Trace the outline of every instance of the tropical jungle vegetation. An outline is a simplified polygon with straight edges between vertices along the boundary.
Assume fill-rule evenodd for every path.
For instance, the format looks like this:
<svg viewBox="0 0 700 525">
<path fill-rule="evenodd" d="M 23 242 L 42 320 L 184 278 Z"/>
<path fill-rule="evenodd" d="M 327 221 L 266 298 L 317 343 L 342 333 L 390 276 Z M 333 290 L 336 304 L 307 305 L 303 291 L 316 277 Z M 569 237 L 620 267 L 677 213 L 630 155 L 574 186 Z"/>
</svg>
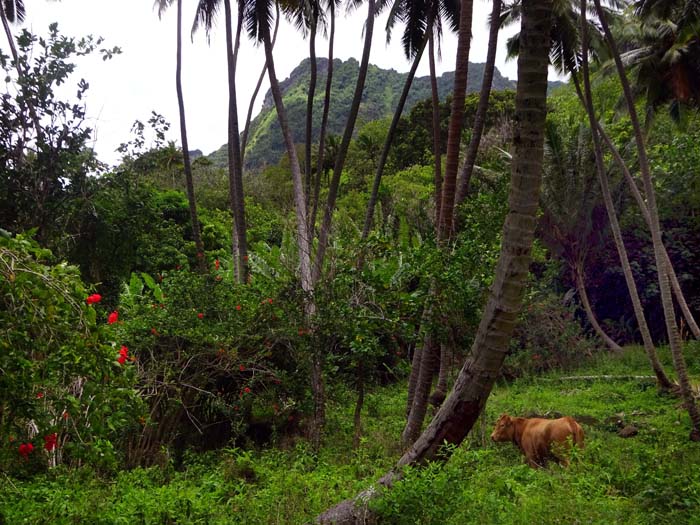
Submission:
<svg viewBox="0 0 700 525">
<path fill-rule="evenodd" d="M 0 52 L 6 87 L 0 99 L 0 523 L 697 523 L 700 505 L 698 380 L 700 366 L 700 8 L 695 0 L 575 0 L 493 0 L 486 65 L 470 63 L 473 0 L 353 2 L 366 12 L 361 58 L 345 62 L 333 59 L 334 33 L 342 2 L 197 0 L 192 31 L 226 31 L 229 106 L 226 145 L 208 157 L 190 151 L 182 78 L 183 0 L 155 0 L 154 17 L 176 8 L 178 26 L 173 28 L 179 141 L 167 141 L 171 123 L 155 111 L 125 136 L 114 167 L 97 158 L 86 110 L 90 82 L 76 75 L 78 58 L 98 54 L 107 62 L 122 50 L 98 36 L 65 36 L 56 24 L 37 34 L 16 26 L 39 2 L 0 0 L 0 13 L 10 55 Z M 529 468 L 514 446 L 489 443 L 489 432 L 501 412 L 524 416 L 574 416 L 585 429 L 586 449 L 574 449 L 570 467 Z M 248 37 L 266 50 L 260 75 L 270 83 L 261 114 L 252 119 L 253 101 L 239 101 L 236 86 L 239 46 Z M 402 75 L 369 64 L 375 18 L 388 11 L 387 39 L 397 31 L 411 70 Z M 309 56 L 286 81 L 278 78 L 273 57 L 280 19 L 291 21 L 309 44 Z M 437 79 L 435 62 L 444 32 L 457 32 L 455 72 Z M 506 46 L 518 66 L 517 82 L 508 82 L 494 67 L 497 46 Z M 549 66 L 568 78 L 559 87 L 548 84 Z M 424 53 L 431 67 L 428 78 L 414 78 Z M 499 43 L 499 29 L 516 24 L 516 36 Z M 318 34 L 328 34 L 328 51 L 316 50 Z M 238 120 L 244 103 L 250 105 L 245 122 Z"/>
</svg>

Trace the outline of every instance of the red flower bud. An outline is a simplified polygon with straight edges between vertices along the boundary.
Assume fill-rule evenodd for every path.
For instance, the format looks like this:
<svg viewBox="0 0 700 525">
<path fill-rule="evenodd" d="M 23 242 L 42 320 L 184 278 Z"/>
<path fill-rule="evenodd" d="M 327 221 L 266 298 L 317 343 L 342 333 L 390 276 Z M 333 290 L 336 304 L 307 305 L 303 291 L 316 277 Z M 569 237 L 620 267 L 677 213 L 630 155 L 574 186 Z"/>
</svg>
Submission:
<svg viewBox="0 0 700 525">
<path fill-rule="evenodd" d="M 200 320 L 201 319 L 204 317 L 204 314 L 202 313 L 198 313 L 197 316 Z"/>
<path fill-rule="evenodd" d="M 215 269 L 218 270 L 219 270 L 220 266 L 220 261 L 217 259 L 216 258 L 214 265 L 215 263 Z"/>
<path fill-rule="evenodd" d="M 242 372 L 246 370 L 246 367 L 245 366 L 241 364 L 239 367 L 239 370 Z"/>
<path fill-rule="evenodd" d="M 249 387 L 245 387 L 244 390 L 245 393 L 247 394 L 251 393 L 251 389 Z"/>
<path fill-rule="evenodd" d="M 118 311 L 113 311 L 113 312 L 109 314 L 108 318 L 107 323 L 111 325 L 112 324 L 118 321 L 118 317 L 119 317 Z"/>
<path fill-rule="evenodd" d="M 38 399 L 42 399 L 44 397 L 44 393 L 42 392 L 37 392 L 36 397 Z"/>
<path fill-rule="evenodd" d="M 236 305 L 236 310 L 239 311 L 241 310 L 241 305 Z"/>
</svg>

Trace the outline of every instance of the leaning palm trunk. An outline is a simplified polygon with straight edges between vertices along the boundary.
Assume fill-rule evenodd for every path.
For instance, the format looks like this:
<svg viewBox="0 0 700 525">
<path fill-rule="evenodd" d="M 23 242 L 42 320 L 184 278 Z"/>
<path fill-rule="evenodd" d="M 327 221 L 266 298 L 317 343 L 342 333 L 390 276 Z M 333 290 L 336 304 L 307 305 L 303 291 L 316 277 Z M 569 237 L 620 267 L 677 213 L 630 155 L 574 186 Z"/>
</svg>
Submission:
<svg viewBox="0 0 700 525">
<path fill-rule="evenodd" d="M 585 0 L 582 0 L 581 28 L 582 52 L 582 71 L 584 90 L 582 97 L 591 128 L 594 151 L 596 170 L 612 232 L 615 244 L 620 260 L 624 277 L 626 282 L 643 341 L 645 351 L 656 376 L 659 387 L 663 389 L 668 389 L 672 386 L 662 367 L 649 331 L 624 243 L 617 215 L 615 210 L 603 161 L 602 149 L 596 123 L 597 121 L 592 103 L 588 65 L 588 59 L 587 24 L 585 14 Z"/>
<path fill-rule="evenodd" d="M 600 136 L 606 144 L 612 155 L 616 163 L 622 172 L 648 226 L 651 227 L 651 219 L 647 205 L 638 188 L 636 183 L 619 152 L 608 136 L 598 121 L 597 125 Z M 700 328 L 695 320 L 682 291 L 679 281 L 665 246 L 664 245 L 662 254 L 666 262 L 665 268 L 668 272 L 668 276 L 672 289 L 682 313 L 691 331 L 695 338 L 700 339 Z"/>
<path fill-rule="evenodd" d="M 191 161 L 189 151 L 185 116 L 184 99 L 181 80 L 182 64 L 182 0 L 178 0 L 177 5 L 177 31 L 176 86 L 180 123 L 180 129 L 185 176 L 190 218 L 192 225 L 192 232 L 197 254 L 197 260 L 200 271 L 205 271 L 206 267 L 206 263 L 204 259 L 204 251 L 199 224 L 196 204 L 192 172 Z"/>
<path fill-rule="evenodd" d="M 318 280 L 321 276 L 325 254 L 329 239 L 333 213 L 335 206 L 340 179 L 353 132 L 359 109 L 368 69 L 375 14 L 375 0 L 368 0 L 368 13 L 365 28 L 365 36 L 363 52 L 360 64 L 357 82 L 344 133 L 335 164 L 322 224 L 320 231 L 314 269 L 314 281 Z"/>
<path fill-rule="evenodd" d="M 468 62 L 470 49 L 473 0 L 462 0 L 460 12 L 453 95 L 449 123 L 445 170 L 440 208 L 439 229 L 439 240 L 446 240 L 452 237 L 453 230 L 453 214 L 461 137 L 464 115 L 464 111 L 468 74 Z"/>
<path fill-rule="evenodd" d="M 583 271 L 580 264 L 574 269 L 576 288 L 588 320 L 595 332 L 601 339 L 605 343 L 608 348 L 617 353 L 622 352 L 622 348 L 602 329 L 594 313 L 587 294 Z"/>
<path fill-rule="evenodd" d="M 396 129 L 400 120 L 417 68 L 419 64 L 426 44 L 425 38 L 414 59 L 411 68 L 406 79 L 386 137 L 384 145 L 377 167 L 368 204 L 363 228 L 361 238 L 363 241 L 367 239 L 373 220 L 379 190 L 384 169 L 395 134 Z"/>
<path fill-rule="evenodd" d="M 495 61 L 497 48 L 499 27 L 498 22 L 501 10 L 501 0 L 494 0 L 490 17 L 490 26 L 487 56 L 483 75 L 479 101 L 473 124 L 472 134 L 460 175 L 455 204 L 455 216 L 452 220 L 456 223 L 457 209 L 464 201 L 468 192 L 479 146 L 484 129 L 495 67 Z"/>
<path fill-rule="evenodd" d="M 226 29 L 228 79 L 229 97 L 228 120 L 228 157 L 230 200 L 234 221 L 234 234 L 237 240 L 237 251 L 236 272 L 240 282 L 247 282 L 248 272 L 248 264 L 245 215 L 245 206 L 243 192 L 241 146 L 240 142 L 235 78 L 237 66 L 237 61 L 242 23 L 242 13 L 238 19 L 234 46 L 232 31 L 232 16 L 230 0 L 224 0 Z"/>
<path fill-rule="evenodd" d="M 659 286 L 668 338 L 674 365 L 678 379 L 681 394 L 683 398 L 692 423 L 690 439 L 694 441 L 700 441 L 700 415 L 689 382 L 685 360 L 682 351 L 682 345 L 678 328 L 676 324 L 670 286 L 667 274 L 664 270 L 665 264 L 659 217 L 654 188 L 650 173 L 645 143 L 628 80 L 614 39 L 611 33 L 599 0 L 593 0 L 608 44 L 612 53 L 623 90 L 631 123 L 633 127 L 639 162 L 647 205 L 651 221 L 650 228 L 659 282 Z"/>
<path fill-rule="evenodd" d="M 329 43 L 328 60 L 326 76 L 326 83 L 324 99 L 324 104 L 321 122 L 318 156 L 316 171 L 316 177 L 314 183 L 314 190 L 311 217 L 310 220 L 310 232 L 314 234 L 317 214 L 320 191 L 321 177 L 324 167 L 325 144 L 330 103 L 333 72 L 333 60 L 335 25 L 335 0 L 331 0 L 329 5 L 330 11 L 330 22 Z"/>
<path fill-rule="evenodd" d="M 550 17 L 552 3 L 548 0 L 524 0 L 516 100 L 513 160 L 511 164 L 511 185 L 508 214 L 504 225 L 500 257 L 497 265 L 495 278 L 469 358 L 464 365 L 452 390 L 435 417 L 420 437 L 398 462 L 395 468 L 379 480 L 379 486 L 388 487 L 399 477 L 403 466 L 421 464 L 436 457 L 446 458 L 451 448 L 442 444 L 459 445 L 477 421 L 500 371 L 520 309 L 527 278 L 536 222 L 543 157 Z M 354 499 L 344 501 L 320 516 L 317 521 L 321 523 L 340 525 L 357 523 L 368 514 L 368 502 L 380 492 L 375 485 Z"/>
</svg>

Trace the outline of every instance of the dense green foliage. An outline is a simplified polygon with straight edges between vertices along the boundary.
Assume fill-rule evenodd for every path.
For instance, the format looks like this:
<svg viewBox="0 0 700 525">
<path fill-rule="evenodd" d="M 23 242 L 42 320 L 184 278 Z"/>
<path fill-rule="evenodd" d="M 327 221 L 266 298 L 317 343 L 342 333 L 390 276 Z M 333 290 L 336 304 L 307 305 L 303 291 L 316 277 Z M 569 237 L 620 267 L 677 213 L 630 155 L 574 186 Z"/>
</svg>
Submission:
<svg viewBox="0 0 700 525">
<path fill-rule="evenodd" d="M 410 469 L 392 491 L 374 505 L 384 523 L 458 524 L 467 523 L 569 523 L 573 519 L 593 523 L 692 523 L 700 500 L 698 470 L 700 463 L 697 447 L 686 440 L 684 417 L 679 418 L 676 398 L 658 396 L 652 382 L 643 380 L 601 381 L 558 380 L 561 370 L 499 386 L 489 401 L 484 422 L 446 464 L 434 463 L 424 469 Z M 405 388 L 399 384 L 370 393 L 367 403 L 366 437 L 357 451 L 351 450 L 352 408 L 347 401 L 329 404 L 329 438 L 317 456 L 313 456 L 303 440 L 285 443 L 280 449 L 248 450 L 232 448 L 213 453 L 186 456 L 182 469 L 176 471 L 170 463 L 147 469 L 137 469 L 108 478 L 97 477 L 89 467 L 72 471 L 55 470 L 28 481 L 14 480 L 0 495 L 0 514 L 8 523 L 50 521 L 61 524 L 89 520 L 94 523 L 267 523 L 306 524 L 325 507 L 368 486 L 395 460 L 396 438 L 403 425 Z M 513 444 L 489 444 L 488 435 L 497 416 L 503 412 L 522 414 L 570 413 L 582 419 L 587 446 L 567 470 L 555 465 L 543 470 L 530 470 Z M 574 375 L 623 374 L 646 374 L 647 366 L 641 349 L 629 348 L 622 357 L 601 356 L 576 371 Z M 636 425 L 640 434 L 626 440 L 617 435 L 620 423 Z M 700 371 L 700 350 L 696 345 L 687 351 L 694 375 Z M 339 391 L 336 396 L 347 399 L 346 392 Z"/>
</svg>

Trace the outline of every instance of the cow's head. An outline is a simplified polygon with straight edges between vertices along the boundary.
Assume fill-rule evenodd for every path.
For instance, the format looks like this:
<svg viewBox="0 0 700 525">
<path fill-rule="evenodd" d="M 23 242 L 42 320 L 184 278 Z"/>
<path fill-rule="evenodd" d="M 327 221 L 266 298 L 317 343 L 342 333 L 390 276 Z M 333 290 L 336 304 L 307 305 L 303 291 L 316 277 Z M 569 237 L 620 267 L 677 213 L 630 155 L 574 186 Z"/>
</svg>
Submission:
<svg viewBox="0 0 700 525">
<path fill-rule="evenodd" d="M 497 421 L 494 430 L 491 435 L 491 439 L 496 442 L 504 442 L 513 440 L 514 432 L 514 424 L 512 418 L 506 414 L 502 414 Z"/>
</svg>

